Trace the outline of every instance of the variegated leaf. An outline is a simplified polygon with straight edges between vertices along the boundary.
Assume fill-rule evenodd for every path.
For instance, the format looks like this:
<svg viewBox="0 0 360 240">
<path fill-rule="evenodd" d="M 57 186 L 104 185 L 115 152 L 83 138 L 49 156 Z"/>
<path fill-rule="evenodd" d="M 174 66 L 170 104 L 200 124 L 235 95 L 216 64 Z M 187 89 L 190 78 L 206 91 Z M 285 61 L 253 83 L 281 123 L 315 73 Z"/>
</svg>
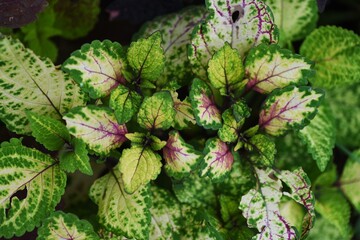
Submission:
<svg viewBox="0 0 360 240">
<path fill-rule="evenodd" d="M 262 134 L 257 134 L 255 135 L 249 139 L 248 143 L 245 144 L 245 146 L 250 152 L 250 158 L 252 162 L 259 166 L 265 166 L 269 167 L 273 166 L 276 152 L 276 149 L 274 141 L 267 136 Z"/>
<path fill-rule="evenodd" d="M 178 93 L 174 91 L 175 92 L 171 92 L 172 97 L 174 104 L 174 108 L 176 112 L 174 119 L 173 127 L 178 130 L 181 130 L 187 127 L 191 124 L 196 124 L 196 121 L 193 112 L 192 108 L 191 103 L 188 97 L 187 97 L 182 101 L 178 99 Z"/>
<path fill-rule="evenodd" d="M 222 181 L 230 173 L 234 159 L 234 157 L 228 145 L 217 138 L 212 138 L 207 141 L 205 146 L 204 153 L 204 158 L 201 168 L 202 166 L 201 174 L 202 176 L 206 175 L 210 177 L 214 181 Z"/>
<path fill-rule="evenodd" d="M 250 50 L 246 58 L 245 66 L 246 76 L 248 80 L 247 85 L 247 89 L 252 89 L 261 93 L 269 93 L 278 88 L 282 88 L 291 85 L 306 85 L 308 76 L 309 77 L 315 73 L 311 69 L 311 63 L 307 60 L 299 55 L 293 53 L 289 50 L 285 49 L 281 49 L 278 45 L 269 45 L 262 44 Z"/>
<path fill-rule="evenodd" d="M 201 80 L 196 78 L 193 81 L 190 92 L 190 97 L 191 103 L 197 124 L 207 129 L 211 129 L 216 130 L 220 128 L 222 124 L 221 121 L 221 114 L 216 105 L 212 92 L 210 88 L 206 83 Z"/>
<path fill-rule="evenodd" d="M 238 138 L 238 132 L 242 126 L 244 121 L 241 121 L 237 122 L 233 113 L 232 109 L 226 109 L 222 115 L 223 122 L 223 126 L 219 129 L 218 133 L 218 137 L 224 142 L 235 142 Z"/>
<path fill-rule="evenodd" d="M 308 87 L 300 87 L 288 86 L 288 87 L 274 91 L 265 101 L 260 112 L 259 127 L 269 134 L 275 136 L 280 136 L 288 130 L 292 128 L 300 129 L 307 125 L 314 116 L 316 115 L 317 109 L 323 97 L 323 93 L 319 90 Z"/>
<path fill-rule="evenodd" d="M 126 81 L 124 75 L 127 65 L 124 52 L 120 44 L 118 43 L 107 40 L 101 41 L 96 40 L 89 44 L 83 45 L 80 50 L 75 51 L 64 63 L 61 68 L 65 71 L 69 73 L 72 78 L 79 84 L 83 91 L 87 92 L 90 96 L 90 97 L 95 99 L 107 96 L 114 89 L 120 84 L 124 84 Z"/>
<path fill-rule="evenodd" d="M 151 204 L 149 189 L 148 185 L 143 186 L 133 193 L 129 195 L 125 190 L 125 188 L 118 165 L 111 172 L 100 178 L 95 181 L 90 190 L 89 196 L 98 206 L 98 212 L 99 222 L 107 231 L 111 231 L 117 235 L 123 235 L 129 238 L 141 239 L 142 240 L 148 239 L 149 233 L 150 217 L 150 213 L 149 209 Z"/>
<path fill-rule="evenodd" d="M 189 59 L 192 64 L 194 73 L 200 77 L 206 80 L 206 73 L 208 62 L 215 52 L 216 52 L 227 42 L 231 44 L 231 47 L 237 49 L 243 58 L 250 48 L 261 43 L 275 43 L 277 40 L 277 30 L 273 21 L 273 17 L 271 11 L 262 1 L 254 0 L 246 0 L 242 1 L 236 0 L 223 1 L 209 0 L 206 3 L 210 13 L 206 21 L 195 28 L 192 39 L 189 51 Z"/>
<path fill-rule="evenodd" d="M 163 157 L 166 162 L 165 169 L 168 175 L 178 179 L 185 177 L 190 174 L 199 163 L 202 157 L 202 153 L 197 151 L 189 144 L 187 144 L 177 131 L 170 131 L 166 146 L 163 149 Z"/>
<path fill-rule="evenodd" d="M 42 60 L 34 54 L 31 50 L 24 48 L 20 41 L 7 37 L 0 36 L 0 118 L 6 125 L 8 129 L 19 134 L 31 134 L 30 126 L 26 115 L 26 111 L 30 111 L 37 114 L 59 119 L 68 111 L 75 106 L 85 105 L 84 95 L 80 93 L 79 87 L 64 74 L 54 66 L 52 62 L 48 59 Z"/>
<path fill-rule="evenodd" d="M 69 113 L 64 116 L 64 118 L 67 124 L 70 134 L 84 141 L 88 146 L 90 150 L 92 150 L 101 155 L 107 154 L 112 150 L 122 145 L 122 143 L 126 141 L 125 134 L 127 133 L 127 129 L 125 125 L 118 124 L 113 112 L 106 108 L 95 106 L 89 105 L 85 107 L 79 107 L 72 109 Z"/>
</svg>

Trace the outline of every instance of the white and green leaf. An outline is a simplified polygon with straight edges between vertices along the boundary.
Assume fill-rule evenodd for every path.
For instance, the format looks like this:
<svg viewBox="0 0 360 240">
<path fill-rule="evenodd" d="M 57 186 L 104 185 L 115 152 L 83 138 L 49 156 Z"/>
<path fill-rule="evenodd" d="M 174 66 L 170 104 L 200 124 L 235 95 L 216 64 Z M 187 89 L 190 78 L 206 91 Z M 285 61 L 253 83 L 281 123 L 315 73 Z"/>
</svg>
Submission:
<svg viewBox="0 0 360 240">
<path fill-rule="evenodd" d="M 77 106 L 84 105 L 85 99 L 79 88 L 69 77 L 61 71 L 57 69 L 49 59 L 41 59 L 30 50 L 25 48 L 18 40 L 8 37 L 0 36 L 0 111 L 0 118 L 6 125 L 8 129 L 19 134 L 31 134 L 30 125 L 26 115 L 27 111 L 57 119 L 60 119 L 64 113 Z"/>
<path fill-rule="evenodd" d="M 191 104 L 191 103 L 188 97 L 187 97 L 182 101 L 178 99 L 178 93 L 175 91 L 171 93 L 174 104 L 174 108 L 176 112 L 176 113 L 172 127 L 173 127 L 178 130 L 181 130 L 188 127 L 191 124 L 196 124 L 196 122 Z"/>
<path fill-rule="evenodd" d="M 304 86 L 300 87 L 289 86 L 282 89 L 276 90 L 265 100 L 260 113 L 259 126 L 262 129 L 267 133 L 274 136 L 279 136 L 283 134 L 287 131 L 294 128 L 296 129 L 300 129 L 307 125 L 317 112 L 317 108 L 320 104 L 324 94 L 319 90 Z"/>
<path fill-rule="evenodd" d="M 112 90 L 116 88 L 120 84 L 124 84 L 126 81 L 125 77 L 126 73 L 127 64 L 122 46 L 118 43 L 107 40 L 102 41 L 96 40 L 89 44 L 84 44 L 80 50 L 73 52 L 70 58 L 69 58 L 63 63 L 62 68 L 65 72 L 68 72 L 73 79 L 78 83 L 83 91 L 89 94 L 90 97 L 96 99 L 108 96 Z"/>
<path fill-rule="evenodd" d="M 311 68 L 311 63 L 303 57 L 293 53 L 289 50 L 280 48 L 279 46 L 274 44 L 269 46 L 265 44 L 262 44 L 250 50 L 250 51 L 246 58 L 245 67 L 247 82 L 247 89 L 252 89 L 258 92 L 267 94 L 278 88 L 282 88 L 291 85 L 306 85 L 308 78 L 314 74 L 313 70 Z"/>
<path fill-rule="evenodd" d="M 127 131 L 125 124 L 118 124 L 113 112 L 106 108 L 90 105 L 83 107 L 78 107 L 73 109 L 63 117 L 66 122 L 70 134 L 84 141 L 91 150 L 101 155 L 108 154 L 112 150 L 121 146 L 126 140 L 125 135 Z"/>
</svg>

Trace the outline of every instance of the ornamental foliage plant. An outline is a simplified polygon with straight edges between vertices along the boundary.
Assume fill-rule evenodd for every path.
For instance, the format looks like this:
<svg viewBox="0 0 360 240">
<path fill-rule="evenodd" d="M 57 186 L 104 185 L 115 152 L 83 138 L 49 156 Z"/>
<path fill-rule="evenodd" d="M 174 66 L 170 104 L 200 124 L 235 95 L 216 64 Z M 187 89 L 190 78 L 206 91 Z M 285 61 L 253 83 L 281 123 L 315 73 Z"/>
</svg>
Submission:
<svg viewBox="0 0 360 240">
<path fill-rule="evenodd" d="M 335 145 L 352 150 L 360 147 L 359 129 L 360 125 L 360 37 L 351 31 L 335 26 L 316 27 L 318 15 L 316 1 L 266 0 L 206 0 L 206 7 L 191 7 L 174 14 L 159 17 L 145 24 L 128 47 L 106 40 L 95 40 L 76 51 L 60 66 L 55 66 L 50 59 L 39 57 L 16 37 L 2 35 L 0 41 L 0 118 L 9 130 L 21 136 L 31 136 L 37 141 L 37 148 L 27 145 L 22 137 L 2 142 L 0 152 L 0 237 L 11 238 L 36 230 L 38 239 L 259 239 L 351 239 L 354 233 L 349 221 L 351 208 L 356 215 L 360 210 L 360 152 L 354 151 L 341 169 L 337 169 L 332 157 Z M 90 186 L 86 198 L 79 199 L 80 192 L 73 189 L 73 181 L 85 175 L 93 176 L 83 182 Z M 65 208 L 59 203 L 65 198 L 73 203 Z M 296 41 L 300 43 L 299 54 L 291 45 Z"/>
</svg>

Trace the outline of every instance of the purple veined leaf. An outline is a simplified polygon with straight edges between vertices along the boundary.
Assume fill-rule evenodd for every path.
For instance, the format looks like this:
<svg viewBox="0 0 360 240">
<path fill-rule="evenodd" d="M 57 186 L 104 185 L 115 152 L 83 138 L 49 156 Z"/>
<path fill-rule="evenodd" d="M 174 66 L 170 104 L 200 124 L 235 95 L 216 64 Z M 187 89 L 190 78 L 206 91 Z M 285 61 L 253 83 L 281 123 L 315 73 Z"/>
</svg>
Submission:
<svg viewBox="0 0 360 240">
<path fill-rule="evenodd" d="M 0 0 L 0 27 L 18 28 L 31 22 L 36 20 L 36 15 L 44 9 L 48 4 L 46 0 Z"/>
<path fill-rule="evenodd" d="M 222 181 L 230 172 L 234 161 L 234 157 L 230 149 L 227 144 L 223 142 L 218 138 L 212 138 L 207 141 L 205 146 L 204 153 L 204 161 L 202 165 L 202 169 L 201 174 L 202 176 L 206 175 L 210 177 L 214 181 Z"/>
<path fill-rule="evenodd" d="M 180 179 L 190 174 L 198 164 L 202 157 L 202 153 L 197 151 L 189 144 L 187 144 L 177 131 L 170 131 L 166 146 L 163 149 L 163 156 L 166 162 L 165 168 L 168 175 L 178 179 Z"/>
<path fill-rule="evenodd" d="M 120 146 L 127 140 L 125 136 L 127 129 L 125 124 L 118 124 L 114 113 L 108 109 L 90 105 L 85 107 L 78 107 L 73 109 L 63 117 L 65 121 L 70 134 L 84 141 L 90 149 L 101 155 L 107 154 L 112 150 Z"/>
</svg>

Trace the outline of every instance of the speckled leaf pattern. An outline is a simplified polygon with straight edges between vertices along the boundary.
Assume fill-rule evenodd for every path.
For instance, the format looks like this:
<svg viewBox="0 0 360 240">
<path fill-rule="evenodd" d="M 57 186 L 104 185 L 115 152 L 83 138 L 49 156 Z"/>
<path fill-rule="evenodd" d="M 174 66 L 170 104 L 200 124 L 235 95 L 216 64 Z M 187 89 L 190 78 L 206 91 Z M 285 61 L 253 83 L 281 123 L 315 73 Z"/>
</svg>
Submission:
<svg viewBox="0 0 360 240">
<path fill-rule="evenodd" d="M 309 79 L 313 84 L 313 85 L 326 88 L 336 88 L 340 86 L 347 86 L 353 83 L 360 82 L 360 37 L 351 31 L 339 27 L 329 26 L 321 27 L 313 31 L 305 40 L 301 46 L 300 50 L 300 54 L 315 62 L 315 69 L 316 73 L 315 77 Z"/>
<path fill-rule="evenodd" d="M 127 53 L 127 57 L 129 64 L 133 69 L 138 76 L 145 80 L 154 81 L 161 75 L 164 69 L 165 65 L 165 60 L 164 51 L 161 46 L 161 33 L 157 32 L 145 39 L 141 39 L 135 42 L 132 42 L 129 48 Z"/>
<path fill-rule="evenodd" d="M 65 189 L 66 181 L 66 175 L 59 167 L 56 161 L 49 156 L 42 153 L 37 150 L 25 147 L 20 144 L 11 144 L 2 144 L 0 151 L 0 181 L 1 185 L 0 198 L 0 237 L 12 238 L 14 235 L 19 236 L 23 235 L 27 231 L 32 231 L 46 217 L 54 210 L 60 199 Z M 25 198 L 20 201 L 19 197 L 26 193 Z"/>
<path fill-rule="evenodd" d="M 118 235 L 123 235 L 127 237 L 142 240 L 148 239 L 149 234 L 150 214 L 149 207 L 150 209 L 151 201 L 148 185 L 143 186 L 132 194 L 126 193 L 124 184 L 122 180 L 118 165 L 111 172 L 96 180 L 92 186 L 89 194 L 91 199 L 97 204 L 99 208 L 98 212 L 99 222 L 108 231 L 110 231 Z"/>
<path fill-rule="evenodd" d="M 304 206 L 307 212 L 303 220 L 301 238 L 305 238 L 309 234 L 310 230 L 313 226 L 315 219 L 315 199 L 314 195 L 311 190 L 311 183 L 308 177 L 301 167 L 292 171 L 285 170 L 274 174 L 290 188 L 291 192 L 283 192 L 284 195 L 290 197 L 298 203 Z"/>
<path fill-rule="evenodd" d="M 129 89 L 122 85 L 120 85 L 111 93 L 110 98 L 109 106 L 113 109 L 117 120 L 119 124 L 123 124 L 131 120 L 131 119 L 135 113 L 139 110 L 142 99 L 142 98 L 139 94 L 134 91 L 129 90 Z"/>
<path fill-rule="evenodd" d="M 208 75 L 210 82 L 215 88 L 219 89 L 221 95 L 230 96 L 234 95 L 242 90 L 246 83 L 242 81 L 244 76 L 244 69 L 241 58 L 237 50 L 231 48 L 230 44 L 226 42 L 224 46 L 220 50 L 215 53 L 209 62 L 208 71 Z"/>
<path fill-rule="evenodd" d="M 30 112 L 27 112 L 27 116 L 30 123 L 31 131 L 32 129 L 32 134 L 38 142 L 44 145 L 47 149 L 51 151 L 60 150 L 67 141 L 68 143 L 70 139 L 70 135 L 64 123 L 63 123 L 56 119 L 46 116 Z"/>
<path fill-rule="evenodd" d="M 84 104 L 84 95 L 81 94 L 78 86 L 59 70 L 57 69 L 49 59 L 42 60 L 34 54 L 31 50 L 27 49 L 17 40 L 6 37 L 0 37 L 0 53 L 1 51 L 0 61 L 0 118 L 6 125 L 8 129 L 19 134 L 31 134 L 29 122 L 26 116 L 26 111 L 31 111 L 38 114 L 60 119 L 62 114 L 68 111 L 73 107 Z"/>
<path fill-rule="evenodd" d="M 73 79 L 79 84 L 82 90 L 88 93 L 90 97 L 95 99 L 108 96 L 112 90 L 116 88 L 120 84 L 124 84 L 125 82 L 124 72 L 127 66 L 124 53 L 121 44 L 107 40 L 102 41 L 96 40 L 89 44 L 84 44 L 81 49 L 76 51 L 63 63 L 62 68 L 65 72 L 68 72 Z"/>
<path fill-rule="evenodd" d="M 168 175 L 175 178 L 180 179 L 190 174 L 199 163 L 202 158 L 202 153 L 195 150 L 194 147 L 189 144 L 188 145 L 180 135 L 178 131 L 170 131 L 166 146 L 163 149 L 163 157 L 166 162 L 165 169 Z"/>
<path fill-rule="evenodd" d="M 333 114 L 331 110 L 327 105 L 321 105 L 318 110 L 317 114 L 311 122 L 306 127 L 299 131 L 298 135 L 303 142 L 307 145 L 308 151 L 316 162 L 318 167 L 320 171 L 324 171 L 328 163 L 331 159 L 333 154 L 333 149 L 335 145 L 336 136 L 336 132 Z"/>
<path fill-rule="evenodd" d="M 145 129 L 151 130 L 156 129 L 160 129 L 167 130 L 172 126 L 176 112 L 174 108 L 174 103 L 170 93 L 166 91 L 161 91 L 163 92 L 158 92 L 154 94 L 150 97 L 144 99 L 142 103 L 137 116 L 137 120 L 140 126 Z"/>
<path fill-rule="evenodd" d="M 217 138 L 213 138 L 206 141 L 204 152 L 204 159 L 201 168 L 202 168 L 201 173 L 202 176 L 206 175 L 210 177 L 211 180 L 216 181 L 222 181 L 230 172 L 234 161 L 234 157 L 228 145 Z"/>
<path fill-rule="evenodd" d="M 277 40 L 277 30 L 274 24 L 271 10 L 262 1 L 254 0 L 231 0 L 225 1 L 211 0 L 207 0 L 206 3 L 209 11 L 209 15 L 206 21 L 195 28 L 193 34 L 189 52 L 189 58 L 195 74 L 204 79 L 206 78 L 206 73 L 208 62 L 215 52 L 217 52 L 226 42 L 230 43 L 231 47 L 237 49 L 243 58 L 250 48 L 261 43 L 275 43 Z"/>
<path fill-rule="evenodd" d="M 108 154 L 112 150 L 122 145 L 122 143 L 126 141 L 125 134 L 127 133 L 127 129 L 125 125 L 118 124 L 113 112 L 106 108 L 90 105 L 83 107 L 78 107 L 73 109 L 68 113 L 64 117 L 70 134 L 84 141 L 90 149 L 101 155 Z"/>
<path fill-rule="evenodd" d="M 360 187 L 360 176 L 359 178 L 360 164 L 359 160 L 360 158 L 360 150 L 357 150 L 348 158 L 345 164 L 345 166 L 340 179 L 340 185 L 341 189 L 345 195 L 353 205 L 355 207 L 358 212 L 360 212 L 360 195 L 359 191 Z"/>
<path fill-rule="evenodd" d="M 221 114 L 215 103 L 214 97 L 210 88 L 205 82 L 201 80 L 196 78 L 193 82 L 191 86 L 190 95 L 190 99 L 193 110 L 197 124 L 207 129 L 211 129 L 216 130 L 220 128 L 222 124 Z"/>
<path fill-rule="evenodd" d="M 299 87 L 289 86 L 282 89 L 276 90 L 265 100 L 260 113 L 259 126 L 267 133 L 274 136 L 279 136 L 283 134 L 288 130 L 293 128 L 300 129 L 307 125 L 310 121 L 317 113 L 317 109 L 323 97 L 322 91 L 308 87 Z"/>
<path fill-rule="evenodd" d="M 259 190 L 251 189 L 246 195 L 242 196 L 239 208 L 243 211 L 243 216 L 247 219 L 247 223 L 250 228 L 256 228 L 260 233 L 253 237 L 254 240 L 267 240 L 271 239 L 276 240 L 281 240 L 285 239 L 289 240 L 296 239 L 296 234 L 289 224 L 280 213 L 279 205 L 282 194 L 281 189 L 282 185 L 280 180 L 274 180 L 272 176 L 274 174 L 271 169 L 263 170 L 255 168 L 256 173 L 259 181 Z"/>
<path fill-rule="evenodd" d="M 178 99 L 178 93 L 176 92 L 171 92 L 172 97 L 174 104 L 174 108 L 176 112 L 176 114 L 174 118 L 173 127 L 178 130 L 181 130 L 187 127 L 192 124 L 196 124 L 195 116 L 194 116 L 192 108 L 191 103 L 188 97 L 187 97 L 183 100 L 182 101 Z"/>
<path fill-rule="evenodd" d="M 250 152 L 250 158 L 252 162 L 259 166 L 266 166 L 270 167 L 273 166 L 276 152 L 276 148 L 275 144 L 273 140 L 267 136 L 262 134 L 257 134 L 250 138 L 248 142 L 247 147 Z"/>
<path fill-rule="evenodd" d="M 119 161 L 119 169 L 121 173 L 124 184 L 124 190 L 130 194 L 134 192 L 138 189 L 152 180 L 156 179 L 161 170 L 162 163 L 161 162 L 161 156 L 153 151 L 148 147 L 144 146 L 140 147 L 135 145 L 128 149 L 123 150 L 122 154 Z"/>
<path fill-rule="evenodd" d="M 45 221 L 44 219 L 42 226 L 38 230 L 38 235 L 37 240 L 57 240 L 61 239 L 84 240 L 100 240 L 99 236 L 95 232 L 92 225 L 88 221 L 84 220 L 80 220 L 76 215 L 69 213 L 65 213 L 61 211 L 53 212 Z"/>
<path fill-rule="evenodd" d="M 232 109 L 226 109 L 222 115 L 223 122 L 223 126 L 219 129 L 218 133 L 218 137 L 224 142 L 230 143 L 231 142 L 235 142 L 238 138 L 238 132 L 242 126 L 244 122 L 245 121 L 241 121 L 237 122 L 233 113 Z"/>
<path fill-rule="evenodd" d="M 242 124 L 244 124 L 246 118 L 250 117 L 251 109 L 249 108 L 244 100 L 238 100 L 238 101 L 234 103 L 231 107 L 232 111 L 236 121 Z"/>
<path fill-rule="evenodd" d="M 187 46 L 191 41 L 191 35 L 193 28 L 203 20 L 205 19 L 206 13 L 204 7 L 196 6 L 185 9 L 179 13 L 171 14 L 157 18 L 145 24 L 143 28 L 140 31 L 140 36 L 144 37 L 151 34 L 156 31 L 160 32 L 162 36 L 162 45 L 165 55 L 165 66 L 163 74 L 160 75 L 157 81 L 158 85 L 164 85 L 170 87 L 173 82 L 182 84 L 192 73 L 187 54 Z"/>
<path fill-rule="evenodd" d="M 291 85 L 306 85 L 308 76 L 309 77 L 315 73 L 311 69 L 311 63 L 307 60 L 299 55 L 293 53 L 289 50 L 280 48 L 279 46 L 274 44 L 269 46 L 264 44 L 261 44 L 250 51 L 246 59 L 245 66 L 246 76 L 248 80 L 247 85 L 247 89 L 252 89 L 261 93 L 269 93 L 278 88 L 282 88 Z"/>
<path fill-rule="evenodd" d="M 280 35 L 279 37 L 280 43 L 284 44 L 288 43 L 292 41 L 299 40 L 307 36 L 316 26 L 317 21 L 318 17 L 316 1 L 310 0 L 299 1 L 287 0 L 264 0 L 264 3 L 268 5 L 271 9 L 274 16 L 275 22 L 280 31 Z"/>
</svg>

